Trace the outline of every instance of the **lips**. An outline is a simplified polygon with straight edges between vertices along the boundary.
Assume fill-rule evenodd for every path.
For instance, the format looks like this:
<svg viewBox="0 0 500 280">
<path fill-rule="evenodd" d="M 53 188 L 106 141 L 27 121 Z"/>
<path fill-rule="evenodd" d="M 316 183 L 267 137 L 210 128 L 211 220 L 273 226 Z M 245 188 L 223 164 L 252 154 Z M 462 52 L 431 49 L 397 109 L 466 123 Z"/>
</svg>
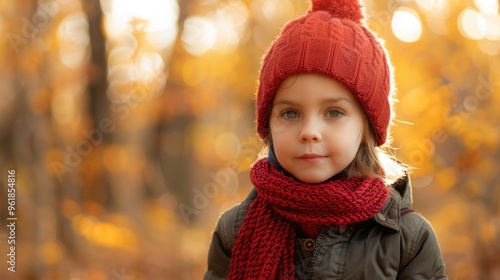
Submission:
<svg viewBox="0 0 500 280">
<path fill-rule="evenodd" d="M 317 162 L 325 158 L 326 158 L 326 156 L 315 154 L 304 154 L 297 158 L 299 159 L 308 162 L 312 163 Z"/>
</svg>

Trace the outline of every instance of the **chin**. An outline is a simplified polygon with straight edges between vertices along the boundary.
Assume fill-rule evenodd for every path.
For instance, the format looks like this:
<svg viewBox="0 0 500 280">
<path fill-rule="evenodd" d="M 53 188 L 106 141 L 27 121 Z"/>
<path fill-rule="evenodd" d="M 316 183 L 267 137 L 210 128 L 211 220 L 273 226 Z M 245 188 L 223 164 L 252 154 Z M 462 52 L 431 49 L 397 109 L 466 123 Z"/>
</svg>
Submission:
<svg viewBox="0 0 500 280">
<path fill-rule="evenodd" d="M 341 171 L 339 172 L 332 172 L 328 174 L 323 173 L 319 174 L 292 174 L 296 179 L 302 182 L 310 184 L 317 184 L 322 183 L 329 180 L 342 173 Z"/>
<path fill-rule="evenodd" d="M 316 176 L 314 177 L 296 177 L 299 181 L 310 184 L 317 184 L 322 183 L 328 180 L 334 176 L 326 177 L 322 176 L 320 177 Z"/>
</svg>

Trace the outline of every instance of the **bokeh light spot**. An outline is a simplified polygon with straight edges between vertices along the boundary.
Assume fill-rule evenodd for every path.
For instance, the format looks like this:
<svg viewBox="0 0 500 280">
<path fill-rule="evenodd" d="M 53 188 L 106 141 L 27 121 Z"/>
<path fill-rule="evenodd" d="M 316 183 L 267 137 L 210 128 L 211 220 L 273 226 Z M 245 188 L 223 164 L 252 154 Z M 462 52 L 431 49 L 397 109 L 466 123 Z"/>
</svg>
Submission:
<svg viewBox="0 0 500 280">
<path fill-rule="evenodd" d="M 240 1 L 233 0 L 219 6 L 217 10 L 212 13 L 210 17 L 216 29 L 216 41 L 214 48 L 220 53 L 228 53 L 234 51 L 238 46 L 245 35 L 248 22 L 250 16 L 245 4 Z"/>
<path fill-rule="evenodd" d="M 277 24 L 281 24 L 291 19 L 295 12 L 295 8 L 289 0 L 254 0 L 252 6 L 253 14 L 260 20 Z"/>
<path fill-rule="evenodd" d="M 136 81 L 147 82 L 153 82 L 156 77 L 161 74 L 164 68 L 164 63 L 162 57 L 156 52 L 145 52 L 138 54 L 136 62 L 135 60 L 134 74 L 129 76 L 134 77 Z"/>
<path fill-rule="evenodd" d="M 436 3 L 436 0 L 416 0 L 416 2 L 418 5 L 418 6 L 427 11 L 431 11 L 434 7 Z"/>
<path fill-rule="evenodd" d="M 449 190 L 450 189 L 456 184 L 458 176 L 457 172 L 455 168 L 446 168 L 436 173 L 435 178 L 437 182 L 437 186 L 441 189 L 445 191 Z"/>
<path fill-rule="evenodd" d="M 235 133 L 227 132 L 222 134 L 215 140 L 215 147 L 217 155 L 224 160 L 231 160 L 238 156 L 239 152 L 240 154 L 241 146 L 239 140 Z"/>
<path fill-rule="evenodd" d="M 497 14 L 498 12 L 499 7 L 498 0 L 474 0 L 474 2 L 477 7 L 481 12 L 481 13 L 490 14 Z"/>
<path fill-rule="evenodd" d="M 131 22 L 138 19 L 146 20 L 147 24 L 145 31 L 150 32 L 165 31 L 173 25 L 176 25 L 179 9 L 176 1 L 170 0 L 163 1 L 149 0 L 114 0 L 112 4 L 112 15 L 115 26 L 121 30 L 126 30 Z"/>
<path fill-rule="evenodd" d="M 409 92 L 405 95 L 403 97 L 403 102 L 404 110 L 411 113 L 416 114 L 422 113 L 428 106 L 429 102 L 429 97 L 428 95 L 423 88 L 418 88 Z"/>
<path fill-rule="evenodd" d="M 409 8 L 403 7 L 397 10 L 394 14 L 392 20 L 392 29 L 395 36 L 400 40 L 404 42 L 415 42 L 419 40 L 422 34 L 422 27 L 420 19 L 417 13 L 413 10 Z"/>
<path fill-rule="evenodd" d="M 89 42 L 88 27 L 88 23 L 85 15 L 81 12 L 77 12 L 69 15 L 64 18 L 59 26 L 57 33 L 58 41 L 60 42 L 59 57 L 60 60 L 63 65 L 71 69 L 77 69 L 83 66 L 90 56 L 86 48 Z"/>
<path fill-rule="evenodd" d="M 216 39 L 216 31 L 215 27 L 211 21 L 204 17 L 194 16 L 187 19 L 184 24 L 184 30 L 181 38 L 183 46 L 187 52 L 191 54 L 196 56 L 200 56 L 204 54 L 210 50 L 215 43 Z"/>
<path fill-rule="evenodd" d="M 470 8 L 466 8 L 459 16 L 458 23 L 459 29 L 463 36 L 469 39 L 476 40 L 483 39 L 487 31 L 487 23 L 482 15 L 476 11 Z"/>
</svg>

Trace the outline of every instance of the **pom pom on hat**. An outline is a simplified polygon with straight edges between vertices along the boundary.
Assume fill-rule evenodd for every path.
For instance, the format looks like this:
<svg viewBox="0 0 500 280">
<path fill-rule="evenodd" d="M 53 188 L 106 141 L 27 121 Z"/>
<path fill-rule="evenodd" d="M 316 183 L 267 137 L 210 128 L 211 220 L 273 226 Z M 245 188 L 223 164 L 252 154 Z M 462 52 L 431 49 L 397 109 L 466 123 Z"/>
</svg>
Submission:
<svg viewBox="0 0 500 280">
<path fill-rule="evenodd" d="M 312 0 L 312 12 L 321 11 L 326 11 L 333 15 L 334 17 L 348 19 L 353 21 L 357 23 L 361 23 L 361 21 L 364 17 L 363 13 L 363 9 L 361 5 L 358 0 Z"/>
</svg>

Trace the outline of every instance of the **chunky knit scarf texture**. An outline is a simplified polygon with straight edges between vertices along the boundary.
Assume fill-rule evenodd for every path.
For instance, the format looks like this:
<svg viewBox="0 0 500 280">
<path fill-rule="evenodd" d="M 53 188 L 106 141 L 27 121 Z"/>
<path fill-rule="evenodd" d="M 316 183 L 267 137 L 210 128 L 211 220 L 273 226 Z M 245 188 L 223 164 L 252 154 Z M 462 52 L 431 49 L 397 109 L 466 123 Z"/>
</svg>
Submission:
<svg viewBox="0 0 500 280">
<path fill-rule="evenodd" d="M 297 224 L 324 225 L 343 225 L 355 223 L 370 219 L 379 211 L 384 204 L 388 195 L 388 188 L 381 179 L 367 178 L 337 178 L 318 184 L 309 184 L 301 182 L 290 176 L 286 175 L 266 159 L 261 159 L 255 163 L 251 169 L 251 179 L 258 194 L 249 209 L 240 229 L 232 251 L 228 279 L 294 279 L 294 253 Z"/>
</svg>

